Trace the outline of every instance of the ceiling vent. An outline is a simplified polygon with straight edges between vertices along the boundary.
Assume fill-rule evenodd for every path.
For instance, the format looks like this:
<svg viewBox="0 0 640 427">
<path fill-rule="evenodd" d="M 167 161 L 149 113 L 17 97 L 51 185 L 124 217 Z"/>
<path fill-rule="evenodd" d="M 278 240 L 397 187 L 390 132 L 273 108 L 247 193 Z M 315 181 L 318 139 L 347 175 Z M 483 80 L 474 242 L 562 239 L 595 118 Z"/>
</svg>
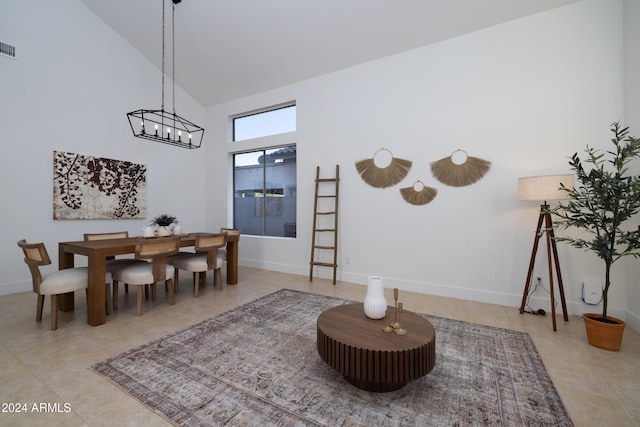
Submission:
<svg viewBox="0 0 640 427">
<path fill-rule="evenodd" d="M 15 60 L 16 54 L 16 47 L 6 43 L 0 42 L 0 55 L 9 56 L 7 57 L 14 58 Z"/>
</svg>

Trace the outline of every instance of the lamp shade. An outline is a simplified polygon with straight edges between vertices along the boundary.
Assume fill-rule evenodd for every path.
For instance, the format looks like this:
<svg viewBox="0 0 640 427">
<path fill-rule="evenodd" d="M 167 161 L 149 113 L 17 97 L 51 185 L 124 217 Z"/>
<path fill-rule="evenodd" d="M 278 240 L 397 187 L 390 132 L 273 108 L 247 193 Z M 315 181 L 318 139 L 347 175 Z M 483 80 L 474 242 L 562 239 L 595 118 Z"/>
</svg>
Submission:
<svg viewBox="0 0 640 427">
<path fill-rule="evenodd" d="M 568 194 L 560 189 L 561 182 L 566 188 L 573 188 L 574 182 L 574 178 L 573 174 L 564 174 L 560 175 L 552 175 L 525 177 L 518 179 L 518 200 L 543 201 L 566 199 Z"/>
</svg>

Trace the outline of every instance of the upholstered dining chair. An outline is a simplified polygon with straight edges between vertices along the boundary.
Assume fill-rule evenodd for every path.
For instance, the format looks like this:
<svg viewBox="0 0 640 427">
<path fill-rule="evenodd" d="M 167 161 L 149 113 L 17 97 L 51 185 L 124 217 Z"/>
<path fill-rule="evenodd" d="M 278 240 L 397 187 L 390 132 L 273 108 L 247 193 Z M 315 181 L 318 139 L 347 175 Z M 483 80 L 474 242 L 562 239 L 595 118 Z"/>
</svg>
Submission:
<svg viewBox="0 0 640 427">
<path fill-rule="evenodd" d="M 179 270 L 185 270 L 194 273 L 194 296 L 198 298 L 200 281 L 202 279 L 203 286 L 206 285 L 206 271 L 214 271 L 214 277 L 213 281 L 214 287 L 219 283 L 222 283 L 221 276 L 222 257 L 218 255 L 218 250 L 225 246 L 225 241 L 226 233 L 218 233 L 214 234 L 197 234 L 195 241 L 195 254 L 185 254 L 172 259 L 171 262 L 175 268 L 174 279 L 174 283 L 177 291 L 179 278 L 178 275 Z"/>
<path fill-rule="evenodd" d="M 57 271 L 44 275 L 40 270 L 40 266 L 50 265 L 51 261 L 44 243 L 28 243 L 23 239 L 17 242 L 18 246 L 22 249 L 25 257 L 24 260 L 30 270 L 32 278 L 33 290 L 38 296 L 36 318 L 36 322 L 41 322 L 45 297 L 45 295 L 50 295 L 51 303 L 51 330 L 56 330 L 58 326 L 58 304 L 57 306 L 58 295 L 60 295 L 82 289 L 87 289 L 88 283 L 88 268 L 84 267 L 70 268 Z M 105 277 L 105 284 L 109 284 L 112 279 L 111 273 L 107 273 Z"/>
<path fill-rule="evenodd" d="M 241 229 L 227 228 L 222 227 L 220 230 L 220 233 L 224 233 L 228 236 L 239 236 L 241 233 Z M 227 257 L 226 246 L 225 246 L 219 250 L 219 253 L 225 263 L 227 261 Z"/>
<path fill-rule="evenodd" d="M 151 284 L 153 297 L 155 298 L 155 284 L 162 281 L 166 284 L 169 295 L 169 301 L 171 305 L 175 304 L 175 300 L 173 283 L 175 268 L 167 262 L 169 256 L 178 252 L 180 245 L 180 236 L 173 236 L 171 237 L 148 239 L 139 239 L 136 243 L 135 254 L 135 258 L 141 260 L 149 260 L 148 262 L 131 264 L 114 270 L 113 277 L 114 309 L 117 309 L 118 287 L 118 282 L 121 282 L 137 286 L 137 314 L 139 317 L 142 313 L 142 299 L 143 287 Z"/>
<path fill-rule="evenodd" d="M 84 233 L 83 237 L 85 241 L 117 239 L 128 238 L 129 236 L 128 231 L 121 231 L 119 232 L 93 233 Z M 134 263 L 145 262 L 145 261 L 132 258 L 116 258 L 115 255 L 107 258 L 105 267 L 107 272 L 113 273 L 116 269 Z M 107 314 L 110 314 L 111 309 L 110 294 L 111 294 L 107 288 Z M 125 293 L 128 293 L 128 286 L 125 282 Z"/>
</svg>

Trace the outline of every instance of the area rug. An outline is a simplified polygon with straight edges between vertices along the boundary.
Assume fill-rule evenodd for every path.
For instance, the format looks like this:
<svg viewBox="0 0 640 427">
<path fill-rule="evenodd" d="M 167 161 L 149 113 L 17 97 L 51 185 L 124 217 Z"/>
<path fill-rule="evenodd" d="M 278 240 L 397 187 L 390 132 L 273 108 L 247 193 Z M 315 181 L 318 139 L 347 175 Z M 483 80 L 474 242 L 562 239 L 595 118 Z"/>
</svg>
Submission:
<svg viewBox="0 0 640 427">
<path fill-rule="evenodd" d="M 93 365 L 91 369 L 109 380 L 169 421 L 180 426 L 530 426 L 569 426 L 573 425 L 529 335 L 524 333 L 422 314 L 436 329 L 436 366 L 429 374 L 396 391 L 385 393 L 368 392 L 354 387 L 319 357 L 316 346 L 316 319 L 324 310 L 351 301 L 290 290 L 281 290 L 194 325 L 186 329 Z"/>
</svg>

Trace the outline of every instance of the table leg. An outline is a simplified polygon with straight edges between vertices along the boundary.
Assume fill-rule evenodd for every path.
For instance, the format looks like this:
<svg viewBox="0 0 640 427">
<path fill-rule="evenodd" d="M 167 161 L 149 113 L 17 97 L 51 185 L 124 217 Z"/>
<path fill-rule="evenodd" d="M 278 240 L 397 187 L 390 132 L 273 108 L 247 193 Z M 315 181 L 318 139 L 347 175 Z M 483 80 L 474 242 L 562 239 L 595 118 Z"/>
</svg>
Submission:
<svg viewBox="0 0 640 427">
<path fill-rule="evenodd" d="M 226 245 L 227 255 L 227 284 L 234 285 L 238 283 L 238 242 L 233 240 L 229 240 Z"/>
<path fill-rule="evenodd" d="M 68 312 L 74 310 L 74 292 L 58 295 L 58 308 L 62 311 Z M 74 254 L 64 252 L 59 246 L 59 270 L 70 268 L 74 268 Z"/>
<path fill-rule="evenodd" d="M 87 298 L 88 312 L 88 323 L 92 326 L 96 326 L 104 324 L 106 320 L 105 276 L 106 273 L 105 268 L 105 256 L 99 253 L 91 253 L 88 258 L 88 269 L 89 273 Z"/>
</svg>

